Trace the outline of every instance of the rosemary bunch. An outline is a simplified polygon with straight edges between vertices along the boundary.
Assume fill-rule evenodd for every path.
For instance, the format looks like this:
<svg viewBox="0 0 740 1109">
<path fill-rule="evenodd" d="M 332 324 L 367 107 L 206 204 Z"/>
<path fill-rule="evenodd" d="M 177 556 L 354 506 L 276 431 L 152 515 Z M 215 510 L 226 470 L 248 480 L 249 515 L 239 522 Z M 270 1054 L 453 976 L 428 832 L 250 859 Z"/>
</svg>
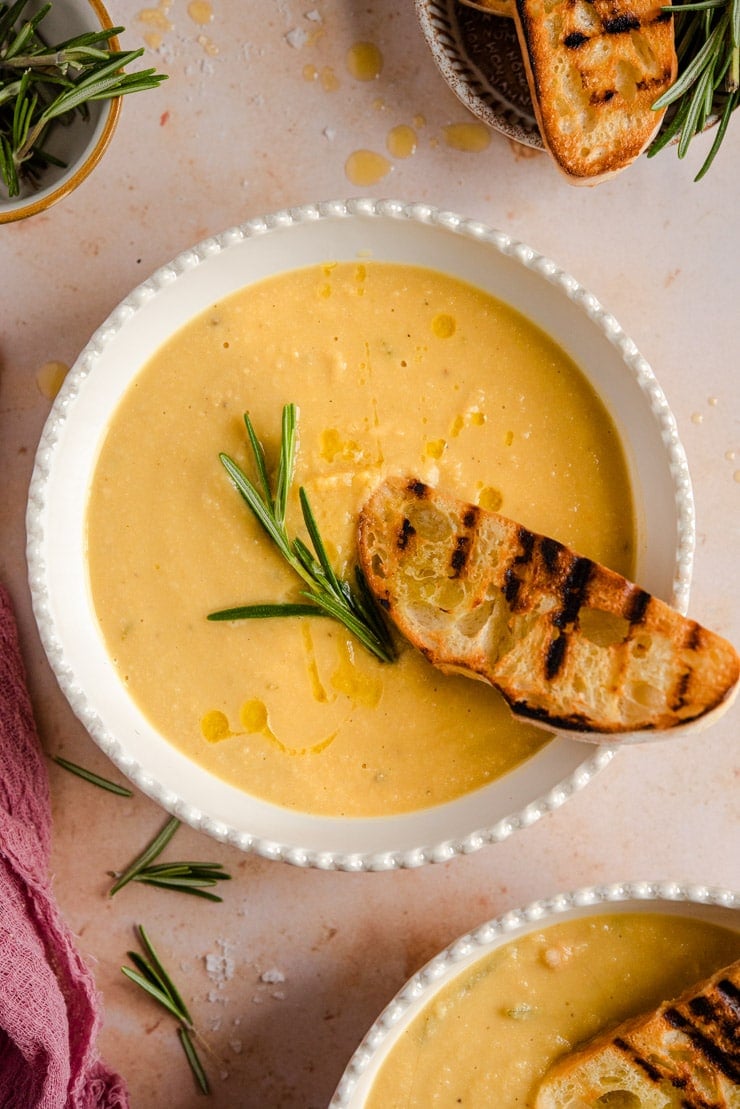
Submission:
<svg viewBox="0 0 740 1109">
<path fill-rule="evenodd" d="M 152 88 L 167 78 L 151 69 L 125 75 L 122 71 L 144 53 L 143 49 L 126 52 L 112 51 L 106 46 L 109 40 L 125 29 L 118 27 L 84 33 L 52 46 L 38 29 L 53 5 L 48 2 L 32 16 L 23 18 L 30 0 L 17 0 L 13 3 L 0 3 L 0 177 L 10 197 L 19 196 L 22 180 L 36 187 L 47 165 L 64 165 L 45 148 L 54 126 L 70 124 L 77 114 L 87 119 L 90 103 Z"/>
<path fill-rule="evenodd" d="M 678 61 L 678 80 L 652 105 L 655 110 L 670 109 L 658 134 L 647 154 L 653 156 L 675 138 L 678 142 L 678 157 L 684 157 L 693 137 L 703 131 L 711 120 L 717 120 L 717 128 L 712 146 L 695 179 L 700 180 L 709 169 L 724 139 L 731 115 L 740 102 L 740 0 L 699 0 L 664 8 L 677 19 L 676 46 Z"/>
<path fill-rule="evenodd" d="M 208 620 L 228 621 L 253 618 L 299 616 L 330 616 L 341 623 L 373 654 L 382 661 L 393 661 L 396 652 L 389 631 L 368 588 L 361 570 L 357 566 L 355 588 L 336 574 L 331 565 L 305 490 L 298 489 L 302 514 L 314 552 L 299 538 L 289 539 L 285 525 L 288 493 L 293 480 L 297 439 L 297 406 L 291 403 L 283 408 L 280 454 L 274 491 L 269 480 L 264 452 L 247 413 L 244 418 L 259 483 L 259 489 L 227 454 L 220 454 L 220 460 L 241 496 L 285 560 L 304 583 L 301 593 L 304 603 L 263 603 L 229 608 L 209 614 Z"/>
</svg>

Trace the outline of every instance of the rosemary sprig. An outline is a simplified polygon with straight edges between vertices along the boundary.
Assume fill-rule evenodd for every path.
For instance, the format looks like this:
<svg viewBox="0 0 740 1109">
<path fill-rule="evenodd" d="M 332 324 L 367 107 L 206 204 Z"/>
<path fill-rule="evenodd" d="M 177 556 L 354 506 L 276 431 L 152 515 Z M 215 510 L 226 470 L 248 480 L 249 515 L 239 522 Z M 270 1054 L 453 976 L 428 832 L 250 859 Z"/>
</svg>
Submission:
<svg viewBox="0 0 740 1109">
<path fill-rule="evenodd" d="M 179 1021 L 178 1035 L 188 1062 L 198 1085 L 203 1093 L 208 1094 L 210 1090 L 208 1079 L 193 1042 L 193 1036 L 196 1035 L 191 1015 L 172 979 L 164 967 L 143 926 L 138 924 L 138 936 L 145 955 L 130 950 L 127 954 L 136 969 L 126 966 L 121 967 L 123 974 L 146 992 Z"/>
<path fill-rule="evenodd" d="M 101 788 L 117 795 L 129 798 L 133 796 L 133 791 L 93 772 L 60 756 L 53 756 L 53 761 L 71 773 Z"/>
<path fill-rule="evenodd" d="M 173 817 L 168 820 L 160 831 L 135 860 L 122 872 L 108 872 L 117 879 L 108 893 L 111 897 L 132 880 L 163 889 L 170 889 L 220 903 L 223 899 L 207 889 L 231 877 L 220 863 L 193 861 L 179 861 L 155 864 L 154 860 L 158 857 L 173 837 L 182 822 Z"/>
<path fill-rule="evenodd" d="M 264 451 L 247 412 L 244 418 L 257 476 L 257 484 L 253 483 L 231 457 L 223 453 L 219 455 L 220 461 L 246 504 L 292 570 L 301 578 L 304 586 L 300 594 L 310 604 L 278 604 L 262 603 L 229 608 L 210 613 L 207 619 L 217 621 L 282 616 L 329 616 L 342 623 L 374 656 L 383 661 L 394 661 L 396 654 L 390 633 L 367 586 L 359 566 L 355 571 L 355 587 L 336 574 L 331 565 L 305 490 L 299 489 L 300 506 L 313 551 L 298 537 L 290 540 L 285 525 L 288 494 L 294 476 L 297 435 L 298 410 L 294 403 L 283 407 L 281 443 L 274 492 L 270 481 Z"/>
<path fill-rule="evenodd" d="M 653 156 L 676 138 L 679 159 L 686 155 L 692 138 L 703 131 L 711 120 L 718 121 L 714 140 L 707 156 L 695 178 L 699 180 L 707 173 L 724 139 L 731 115 L 740 101 L 740 0 L 698 0 L 663 8 L 679 19 L 676 38 L 676 48 L 678 59 L 678 76 L 674 84 L 652 105 L 655 110 L 670 109 L 656 138 L 649 148 L 648 157 Z"/>
<path fill-rule="evenodd" d="M 144 53 L 143 48 L 129 52 L 112 51 L 106 47 L 110 39 L 124 31 L 123 27 L 87 32 L 53 46 L 46 42 L 38 28 L 53 5 L 48 3 L 27 19 L 23 13 L 31 0 L 17 0 L 11 4 L 0 3 L 0 176 L 10 198 L 19 195 L 23 179 L 36 187 L 46 166 L 63 164 L 46 150 L 46 143 L 54 126 L 71 124 L 75 113 L 87 118 L 89 103 L 154 88 L 167 77 L 150 69 L 127 74 L 122 71 Z"/>
</svg>

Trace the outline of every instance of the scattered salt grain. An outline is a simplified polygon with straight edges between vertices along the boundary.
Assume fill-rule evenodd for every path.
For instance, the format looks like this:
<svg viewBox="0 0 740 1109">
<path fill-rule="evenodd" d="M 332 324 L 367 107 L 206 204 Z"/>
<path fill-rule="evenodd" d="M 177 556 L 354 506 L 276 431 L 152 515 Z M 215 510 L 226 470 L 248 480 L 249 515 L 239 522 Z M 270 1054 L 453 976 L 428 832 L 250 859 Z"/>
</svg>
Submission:
<svg viewBox="0 0 740 1109">
<path fill-rule="evenodd" d="M 229 1046 L 232 1051 L 236 1054 L 240 1054 L 242 1051 L 242 1041 L 239 1039 L 233 1039 L 229 1041 Z"/>
<path fill-rule="evenodd" d="M 289 45 L 295 49 L 300 49 L 305 45 L 308 40 L 309 36 L 307 31 L 301 28 L 293 28 L 284 36 Z"/>
<path fill-rule="evenodd" d="M 305 13 L 305 18 L 310 21 L 320 23 L 322 22 L 322 18 L 320 13 L 317 9 L 313 9 Z"/>
<path fill-rule="evenodd" d="M 261 981 L 265 983 L 274 984 L 285 982 L 285 976 L 277 967 L 263 972 L 260 978 Z"/>
<path fill-rule="evenodd" d="M 220 940 L 216 942 L 221 950 L 214 953 L 206 953 L 205 958 L 206 971 L 211 981 L 221 986 L 233 978 L 235 967 L 234 960 L 229 953 L 227 941 Z"/>
</svg>

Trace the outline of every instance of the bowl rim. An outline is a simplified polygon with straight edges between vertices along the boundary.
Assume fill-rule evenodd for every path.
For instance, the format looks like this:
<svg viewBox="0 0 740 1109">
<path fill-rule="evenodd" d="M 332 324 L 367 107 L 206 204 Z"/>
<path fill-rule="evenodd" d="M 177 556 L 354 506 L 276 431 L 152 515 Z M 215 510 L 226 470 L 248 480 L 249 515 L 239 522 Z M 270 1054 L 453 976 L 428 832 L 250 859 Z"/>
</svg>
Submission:
<svg viewBox="0 0 740 1109">
<path fill-rule="evenodd" d="M 666 912 L 696 917 L 704 910 L 733 911 L 739 915 L 732 926 L 740 933 L 740 892 L 726 887 L 704 885 L 667 880 L 644 880 L 582 887 L 530 902 L 523 907 L 507 911 L 485 922 L 452 941 L 408 979 L 375 1020 L 350 1057 L 327 1109 L 363 1109 L 369 1089 L 356 1089 L 372 1066 L 379 1067 L 394 1045 L 396 1037 L 434 995 L 460 973 L 498 947 L 539 928 L 555 924 L 559 919 L 582 917 L 615 911 Z"/>
<path fill-rule="evenodd" d="M 417 18 L 424 38 L 439 72 L 451 90 L 468 110 L 494 130 L 520 144 L 543 152 L 545 148 L 533 110 L 527 113 L 519 107 L 509 103 L 497 93 L 491 82 L 467 55 L 459 31 L 456 6 L 461 0 L 414 0 Z M 511 17 L 493 12 L 482 13 L 483 18 L 510 21 Z"/>
<path fill-rule="evenodd" d="M 120 116 L 122 97 L 118 96 L 103 102 L 103 109 L 80 161 L 70 168 L 58 182 L 27 197 L 14 198 L 0 203 L 0 225 L 28 218 L 48 209 L 75 190 L 91 173 L 101 160 L 112 139 Z M 111 28 L 115 25 L 101 0 L 87 0 L 103 29 Z M 110 49 L 118 51 L 120 47 L 118 37 L 112 36 L 109 40 Z"/>
<path fill-rule="evenodd" d="M 404 846 L 374 846 L 378 820 L 304 817 L 298 843 L 285 832 L 275 838 L 243 827 L 235 819 L 206 813 L 200 793 L 188 795 L 181 776 L 177 790 L 161 781 L 128 751 L 91 704 L 64 652 L 48 581 L 53 561 L 45 545 L 50 507 L 48 485 L 57 453 L 64 451 L 69 415 L 110 342 L 159 296 L 170 306 L 173 286 L 180 280 L 199 279 L 198 268 L 234 248 L 252 249 L 253 242 L 298 226 L 352 221 L 363 230 L 368 221 L 386 221 L 388 233 L 400 222 L 411 224 L 410 233 L 425 234 L 428 226 L 442 239 L 450 231 L 462 251 L 471 239 L 485 255 L 502 256 L 501 264 L 534 283 L 559 305 L 570 300 L 568 311 L 585 320 L 588 331 L 613 347 L 614 358 L 632 379 L 653 432 L 659 437 L 673 491 L 677 533 L 672 560 L 672 604 L 686 610 L 694 551 L 694 510 L 688 467 L 672 413 L 651 368 L 611 314 L 572 277 L 530 247 L 478 221 L 422 203 L 356 198 L 301 205 L 247 221 L 184 251 L 133 290 L 94 333 L 65 380 L 49 414 L 37 448 L 27 507 L 27 558 L 32 606 L 43 647 L 59 684 L 73 710 L 95 742 L 138 788 L 182 821 L 244 851 L 306 867 L 356 872 L 410 868 L 476 851 L 487 844 L 501 841 L 561 806 L 573 793 L 585 787 L 616 755 L 617 747 L 608 743 L 598 747 L 556 738 L 537 756 L 547 768 L 547 786 L 534 786 L 535 797 L 522 804 L 514 795 L 517 770 L 505 776 L 507 809 L 501 818 L 489 813 L 488 787 L 449 803 L 464 811 L 466 825 L 442 840 L 433 826 L 439 815 L 437 808 L 393 817 L 381 822 Z M 187 779 L 189 761 L 170 746 L 166 757 L 175 761 Z M 260 817 L 286 811 L 249 798 Z M 544 286 L 554 286 L 555 298 Z"/>
</svg>

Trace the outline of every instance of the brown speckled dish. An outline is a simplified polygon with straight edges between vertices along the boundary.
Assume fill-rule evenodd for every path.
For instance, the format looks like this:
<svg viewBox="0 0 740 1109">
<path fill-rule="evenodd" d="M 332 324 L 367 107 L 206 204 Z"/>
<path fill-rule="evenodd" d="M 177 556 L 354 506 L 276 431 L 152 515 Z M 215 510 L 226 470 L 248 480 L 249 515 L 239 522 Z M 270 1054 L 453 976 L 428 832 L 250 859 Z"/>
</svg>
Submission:
<svg viewBox="0 0 740 1109">
<path fill-rule="evenodd" d="M 543 145 L 535 118 L 520 49 L 513 19 L 477 10 L 455 0 L 415 0 L 416 11 L 423 32 L 439 70 L 452 90 L 472 113 L 494 129 L 527 146 L 542 149 Z"/>
</svg>

